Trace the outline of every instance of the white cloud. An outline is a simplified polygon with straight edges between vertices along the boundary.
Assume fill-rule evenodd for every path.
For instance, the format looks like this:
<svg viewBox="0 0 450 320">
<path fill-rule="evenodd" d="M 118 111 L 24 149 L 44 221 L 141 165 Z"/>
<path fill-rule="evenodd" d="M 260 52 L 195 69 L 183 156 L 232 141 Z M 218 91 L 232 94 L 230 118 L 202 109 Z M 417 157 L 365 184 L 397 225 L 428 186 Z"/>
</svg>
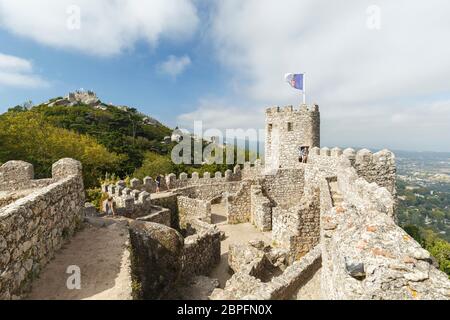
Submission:
<svg viewBox="0 0 450 320">
<path fill-rule="evenodd" d="M 366 141 L 366 144 L 389 145 L 400 137 L 405 138 L 404 146 L 417 141 L 425 148 L 432 144 L 441 150 L 448 149 L 448 144 L 442 137 L 439 142 L 433 139 L 450 135 L 450 123 L 443 124 L 440 118 L 450 119 L 449 108 L 435 109 L 443 95 L 449 97 L 450 69 L 450 43 L 446 40 L 450 31 L 450 20 L 447 16 L 450 11 L 450 2 L 443 0 L 431 0 L 426 3 L 418 0 L 373 0 L 369 1 L 353 0 L 343 2 L 286 0 L 282 1 L 258 0 L 222 0 L 217 5 L 211 17 L 213 26 L 211 34 L 220 61 L 233 71 L 233 80 L 237 85 L 235 101 L 256 105 L 261 107 L 276 104 L 299 104 L 301 99 L 297 91 L 290 88 L 282 79 L 286 72 L 307 72 L 308 102 L 317 101 L 321 107 L 322 115 L 323 141 L 352 144 Z M 370 30 L 367 26 L 367 8 L 371 5 L 378 5 L 381 10 L 381 30 Z M 402 134 L 402 130 L 406 130 L 410 136 Z"/>
<path fill-rule="evenodd" d="M 39 87 L 43 87 L 48 85 L 47 81 L 46 81 L 39 76 L 33 73 L 33 68 L 32 63 L 28 60 L 18 57 L 4 54 L 0 53 L 0 87 L 28 87 L 32 88 Z"/>
<path fill-rule="evenodd" d="M 191 59 L 189 58 L 190 57 L 185 55 L 181 57 L 177 57 L 173 55 L 170 55 L 167 59 L 167 60 L 158 65 L 157 68 L 159 72 L 168 75 L 173 78 L 175 78 L 182 73 L 183 73 L 186 68 L 191 64 Z"/>
<path fill-rule="evenodd" d="M 258 129 L 264 124 L 264 117 L 263 112 L 254 107 L 235 105 L 225 99 L 219 98 L 205 98 L 200 100 L 194 111 L 182 114 L 177 117 L 178 124 L 186 128 L 192 128 L 194 124 L 194 121 L 202 121 L 204 129 L 210 129 L 210 128 L 223 130 L 225 129 L 240 128 L 244 129 L 253 128 Z"/>
<path fill-rule="evenodd" d="M 132 48 L 137 41 L 144 40 L 152 47 L 156 45 L 161 38 L 178 39 L 184 39 L 190 36 L 196 28 L 198 23 L 197 11 L 191 0 L 154 0 L 150 1 L 140 0 L 115 1 L 103 0 L 92 1 L 88 0 L 36 0 L 0 0 L 0 26 L 14 33 L 34 40 L 41 43 L 55 47 L 79 50 L 86 54 L 107 56 L 119 53 L 126 49 Z M 80 15 L 80 29 L 72 28 L 77 21 L 77 10 L 70 10 L 74 6 L 78 6 Z"/>
</svg>

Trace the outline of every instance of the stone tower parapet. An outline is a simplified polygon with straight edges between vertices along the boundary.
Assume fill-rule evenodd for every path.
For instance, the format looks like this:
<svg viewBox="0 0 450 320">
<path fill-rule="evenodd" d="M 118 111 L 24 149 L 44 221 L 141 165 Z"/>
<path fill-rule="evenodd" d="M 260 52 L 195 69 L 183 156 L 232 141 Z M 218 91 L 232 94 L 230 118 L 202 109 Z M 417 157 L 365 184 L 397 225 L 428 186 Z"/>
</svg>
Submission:
<svg viewBox="0 0 450 320">
<path fill-rule="evenodd" d="M 266 125 L 265 158 L 266 166 L 270 166 L 271 169 L 286 168 L 294 168 L 299 166 L 299 147 L 304 146 L 311 148 L 320 146 L 320 114 L 318 105 L 309 106 L 305 105 L 301 105 L 299 109 L 294 109 L 293 106 L 279 107 L 273 107 L 266 109 Z"/>
</svg>

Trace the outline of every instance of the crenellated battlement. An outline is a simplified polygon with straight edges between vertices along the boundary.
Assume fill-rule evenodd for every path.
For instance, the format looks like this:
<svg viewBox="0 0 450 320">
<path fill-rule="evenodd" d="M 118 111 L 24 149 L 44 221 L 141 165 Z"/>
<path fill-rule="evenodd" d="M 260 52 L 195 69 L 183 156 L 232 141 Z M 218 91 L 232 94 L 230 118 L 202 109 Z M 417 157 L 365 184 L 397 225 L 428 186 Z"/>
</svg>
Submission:
<svg viewBox="0 0 450 320">
<path fill-rule="evenodd" d="M 45 179 L 34 179 L 34 168 L 32 164 L 22 161 L 9 161 L 0 166 L 0 191 L 30 190 L 47 186 L 57 181 L 72 175 L 81 176 L 81 164 L 76 160 L 65 158 L 67 159 L 62 159 L 52 165 L 52 177 Z"/>
<path fill-rule="evenodd" d="M 248 179 L 256 179 L 260 176 L 261 176 L 265 168 L 260 159 L 257 159 L 254 163 L 246 162 L 244 163 L 242 171 L 242 178 L 243 180 Z"/>
<path fill-rule="evenodd" d="M 197 172 L 193 172 L 190 176 L 186 173 L 182 173 L 177 176 L 176 174 L 172 173 L 162 176 L 160 184 L 160 190 L 163 191 L 176 189 L 199 185 L 204 185 L 236 181 L 241 181 L 241 169 L 238 164 L 233 170 L 226 170 L 224 174 L 218 171 L 213 174 L 212 176 L 210 172 L 204 172 L 202 176 Z M 144 190 L 150 193 L 156 192 L 157 184 L 154 178 L 148 176 L 141 180 L 133 177 L 130 181 L 130 188 L 140 190 Z"/>
<path fill-rule="evenodd" d="M 176 174 L 172 173 L 165 175 L 163 175 L 160 183 L 160 190 L 163 191 L 179 189 L 194 186 L 211 185 L 220 183 L 233 182 L 249 179 L 256 179 L 262 175 L 265 167 L 261 160 L 257 159 L 254 163 L 249 162 L 245 162 L 244 165 L 236 165 L 233 170 L 227 170 L 223 173 L 219 171 L 214 173 L 214 176 L 209 172 L 204 172 L 202 176 L 197 172 L 193 172 L 192 174 L 182 173 L 177 176 Z M 129 187 L 132 190 L 138 190 L 145 191 L 149 193 L 155 193 L 157 184 L 155 178 L 147 176 L 143 180 L 135 178 L 130 180 Z M 122 193 L 127 189 L 125 182 L 121 180 L 116 183 L 117 184 L 113 186 L 116 191 L 119 187 Z M 111 185 L 102 186 L 104 192 L 111 192 L 104 188 L 109 188 Z"/>
<path fill-rule="evenodd" d="M 291 105 L 282 107 L 278 106 L 270 107 L 266 108 L 266 116 L 274 116 L 282 114 L 287 115 L 303 114 L 308 113 L 317 113 L 319 112 L 319 108 L 318 104 L 314 104 L 311 106 L 305 105 L 307 104 L 303 104 L 298 107 L 300 108 L 295 108 Z"/>
<path fill-rule="evenodd" d="M 389 192 L 395 195 L 395 186 L 396 172 L 395 155 L 390 151 L 386 149 L 373 153 L 367 149 L 363 149 L 356 151 L 354 149 L 350 148 L 343 150 L 339 148 L 331 148 L 324 147 L 322 148 L 312 148 L 309 155 L 309 162 L 313 165 L 319 166 L 322 170 L 327 171 L 331 174 L 336 171 L 339 162 L 343 159 L 347 159 L 356 170 L 358 176 L 364 178 L 370 183 L 374 182 L 381 186 L 386 188 Z"/>
<path fill-rule="evenodd" d="M 395 198 L 391 192 L 386 187 L 378 185 L 376 182 L 369 182 L 363 177 L 359 176 L 358 172 L 348 159 L 343 159 L 340 163 L 336 173 L 338 186 L 340 191 L 343 195 L 345 200 L 352 204 L 362 211 L 375 211 L 385 213 L 386 215 L 395 219 Z"/>
<path fill-rule="evenodd" d="M 125 183 L 119 180 L 116 184 L 102 185 L 102 191 L 113 197 L 116 213 L 123 216 L 134 219 L 151 222 L 155 222 L 170 226 L 171 224 L 171 215 L 170 210 L 161 207 L 153 204 L 151 200 L 151 195 L 146 191 L 139 190 L 126 187 Z"/>
</svg>

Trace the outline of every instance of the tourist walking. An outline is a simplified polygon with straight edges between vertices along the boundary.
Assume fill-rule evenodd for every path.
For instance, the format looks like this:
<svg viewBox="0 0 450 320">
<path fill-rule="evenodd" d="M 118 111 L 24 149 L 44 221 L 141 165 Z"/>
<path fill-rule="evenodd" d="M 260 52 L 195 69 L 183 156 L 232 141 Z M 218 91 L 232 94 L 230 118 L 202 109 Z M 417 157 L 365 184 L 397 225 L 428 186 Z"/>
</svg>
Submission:
<svg viewBox="0 0 450 320">
<path fill-rule="evenodd" d="M 116 216 L 116 213 L 114 207 L 114 203 L 113 198 L 114 197 L 110 196 L 103 202 L 103 210 L 106 214 L 108 216 Z"/>
<path fill-rule="evenodd" d="M 156 193 L 159 193 L 160 191 L 161 180 L 161 176 L 159 174 L 156 178 Z"/>
</svg>

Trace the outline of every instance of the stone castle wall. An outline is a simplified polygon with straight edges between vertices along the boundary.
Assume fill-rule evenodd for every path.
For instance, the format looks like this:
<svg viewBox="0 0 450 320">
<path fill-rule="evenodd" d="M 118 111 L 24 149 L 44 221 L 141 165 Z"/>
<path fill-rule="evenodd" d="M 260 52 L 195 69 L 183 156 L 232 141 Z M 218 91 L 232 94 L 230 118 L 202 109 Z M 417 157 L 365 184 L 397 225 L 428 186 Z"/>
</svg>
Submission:
<svg viewBox="0 0 450 320">
<path fill-rule="evenodd" d="M 242 180 L 255 180 L 259 178 L 262 174 L 265 169 L 265 166 L 261 163 L 260 159 L 256 160 L 254 164 L 252 164 L 249 162 L 245 162 L 242 169 L 241 174 Z"/>
<path fill-rule="evenodd" d="M 348 206 L 337 211 L 334 209 L 322 217 L 323 226 L 321 244 L 323 248 L 322 253 L 321 291 L 324 299 L 362 299 L 379 300 L 450 299 L 450 282 L 446 274 L 438 270 L 432 263 L 429 252 L 424 249 L 402 229 L 396 225 L 393 219 L 382 212 L 374 211 L 366 211 L 362 212 L 354 207 Z"/>
<path fill-rule="evenodd" d="M 125 187 L 125 183 L 123 181 L 119 181 L 116 185 L 102 185 L 102 191 L 113 197 L 115 208 L 115 212 L 119 215 L 124 216 L 128 218 L 151 222 L 160 223 L 169 226 L 173 225 L 171 210 L 164 207 L 159 206 L 152 203 L 149 193 L 145 191 L 135 190 Z M 176 221 L 175 225 L 177 225 Z"/>
<path fill-rule="evenodd" d="M 252 181 L 250 180 L 246 180 L 241 183 L 239 189 L 234 193 L 226 195 L 225 200 L 226 207 L 227 213 L 227 222 L 231 224 L 250 222 L 251 205 L 251 201 L 250 192 Z"/>
<path fill-rule="evenodd" d="M 285 208 L 291 207 L 297 205 L 302 197 L 304 190 L 305 177 L 304 173 L 305 167 L 304 165 L 297 169 L 282 169 L 278 170 L 273 174 L 267 174 L 260 176 L 262 189 L 265 196 L 271 200 L 274 206 L 279 206 Z"/>
<path fill-rule="evenodd" d="M 20 190 L 31 190 L 33 189 L 47 186 L 54 181 L 51 179 L 44 179 L 34 180 L 34 170 L 33 165 L 23 161 L 9 161 L 0 167 L 0 191 L 9 192 Z"/>
<path fill-rule="evenodd" d="M 263 194 L 261 185 L 251 185 L 251 204 L 250 221 L 258 230 L 263 232 L 272 230 L 272 205 L 270 200 L 266 197 Z"/>
<path fill-rule="evenodd" d="M 249 290 L 250 293 L 241 297 L 244 300 L 286 300 L 294 298 L 299 289 L 307 283 L 311 278 L 321 267 L 321 256 L 322 252 L 319 244 L 311 250 L 299 261 L 295 261 L 292 265 L 287 267 L 283 274 L 274 278 L 269 283 L 259 283 L 254 290 Z M 253 280 L 257 282 L 258 278 Z"/>
<path fill-rule="evenodd" d="M 268 251 L 265 247 L 256 248 L 251 245 L 235 245 L 230 247 L 229 256 L 230 266 L 235 273 L 227 282 L 224 289 L 215 289 L 211 297 L 212 300 L 268 300 L 295 299 L 297 293 L 318 271 L 321 267 L 321 247 L 319 245 L 309 251 L 302 259 L 295 262 L 289 266 L 279 275 L 267 274 L 268 268 L 273 267 L 272 263 L 274 252 Z"/>
<path fill-rule="evenodd" d="M 310 198 L 306 196 L 299 205 L 286 209 L 279 207 L 273 208 L 272 237 L 276 244 L 282 247 L 288 248 L 293 261 L 299 259 L 303 256 L 319 243 L 320 237 L 320 204 L 318 189 L 315 194 Z"/>
<path fill-rule="evenodd" d="M 383 150 L 373 153 L 366 149 L 362 149 L 356 152 L 356 151 L 350 148 L 343 150 L 339 148 L 330 149 L 325 147 L 320 149 L 316 148 L 311 149 L 308 162 L 317 167 L 321 170 L 322 174 L 335 175 L 340 162 L 342 158 L 348 159 L 353 167 L 355 168 L 358 176 L 365 179 L 370 183 L 374 182 L 378 185 L 387 189 L 391 194 L 395 196 L 396 192 L 395 188 L 396 172 L 395 156 L 390 150 Z"/>
<path fill-rule="evenodd" d="M 160 190 L 164 191 L 169 190 L 178 189 L 196 186 L 208 185 L 241 180 L 241 171 L 240 166 L 236 166 L 233 171 L 228 169 L 223 175 L 221 172 L 217 172 L 212 175 L 208 172 L 203 173 L 202 177 L 196 172 L 192 173 L 190 177 L 187 173 L 181 173 L 178 177 L 172 173 L 165 176 L 161 179 Z M 145 177 L 142 181 L 136 178 L 132 179 L 130 182 L 130 188 L 142 190 L 152 193 L 156 193 L 156 181 L 151 177 Z"/>
<path fill-rule="evenodd" d="M 221 238 L 220 231 L 214 226 L 199 220 L 190 220 L 190 230 L 194 230 L 196 234 L 186 237 L 184 241 L 183 257 L 182 259 L 183 263 L 182 278 L 186 280 L 198 275 L 208 275 L 217 264 L 219 263 L 221 254 Z"/>
<path fill-rule="evenodd" d="M 132 287 L 133 299 L 163 299 L 168 295 L 176 284 L 180 281 L 182 273 L 183 265 L 182 261 L 184 245 L 184 240 L 180 233 L 174 229 L 157 223 L 138 221 L 132 221 L 129 226 L 130 242 Z"/>
<path fill-rule="evenodd" d="M 357 152 L 355 160 L 354 166 L 359 176 L 365 178 L 370 183 L 376 182 L 379 186 L 384 187 L 394 196 L 396 195 L 396 189 L 395 185 L 396 179 L 396 172 L 395 157 L 393 153 L 387 150 L 383 150 L 373 154 L 368 149 L 362 149 Z"/>
<path fill-rule="evenodd" d="M 131 262 L 131 269 L 133 284 L 133 295 L 135 299 L 163 299 L 168 297 L 177 286 L 197 275 L 208 275 L 212 269 L 219 262 L 221 253 L 220 249 L 220 231 L 213 226 L 192 218 L 188 229 L 193 234 L 185 238 L 175 229 L 156 223 L 137 221 L 131 221 L 130 226 Z"/>
<path fill-rule="evenodd" d="M 335 176 L 338 189 L 333 191 L 342 195 L 342 203 L 330 205 L 330 199 L 320 199 L 324 206 L 321 210 L 321 222 L 322 270 L 321 275 L 322 297 L 330 299 L 450 299 L 450 282 L 445 274 L 432 265 L 430 254 L 416 242 L 401 228 L 396 224 L 394 215 L 395 201 L 393 195 L 384 187 L 378 185 L 374 182 L 370 183 L 364 178 L 359 176 L 351 157 L 343 157 L 336 163 Z M 321 197 L 334 198 L 330 186 L 332 182 L 324 173 L 320 178 Z"/>
<path fill-rule="evenodd" d="M 221 183 L 202 185 L 192 186 L 175 190 L 180 195 L 192 198 L 203 200 L 211 201 L 217 198 L 219 198 L 225 195 L 237 192 L 240 188 L 242 182 L 239 181 L 235 182 Z"/>
<path fill-rule="evenodd" d="M 179 220 L 181 228 L 185 228 L 187 224 L 190 220 L 194 219 L 198 219 L 207 223 L 211 223 L 211 202 L 206 200 L 202 200 L 183 196 L 178 196 L 177 199 L 178 210 L 179 216 Z"/>
<path fill-rule="evenodd" d="M 4 189 L 9 183 L 12 190 L 17 188 L 16 181 L 25 188 L 36 188 L 33 192 L 0 209 L 0 299 L 8 299 L 23 296 L 29 289 L 32 281 L 63 244 L 75 231 L 83 219 L 85 197 L 80 162 L 70 159 L 63 159 L 52 165 L 52 179 L 45 179 L 44 181 L 32 180 L 32 166 L 23 162 L 9 162 L 2 166 L 3 175 L 0 179 Z M 18 174 L 13 174 L 16 166 Z M 7 167 L 8 174 L 4 173 Z"/>
</svg>

